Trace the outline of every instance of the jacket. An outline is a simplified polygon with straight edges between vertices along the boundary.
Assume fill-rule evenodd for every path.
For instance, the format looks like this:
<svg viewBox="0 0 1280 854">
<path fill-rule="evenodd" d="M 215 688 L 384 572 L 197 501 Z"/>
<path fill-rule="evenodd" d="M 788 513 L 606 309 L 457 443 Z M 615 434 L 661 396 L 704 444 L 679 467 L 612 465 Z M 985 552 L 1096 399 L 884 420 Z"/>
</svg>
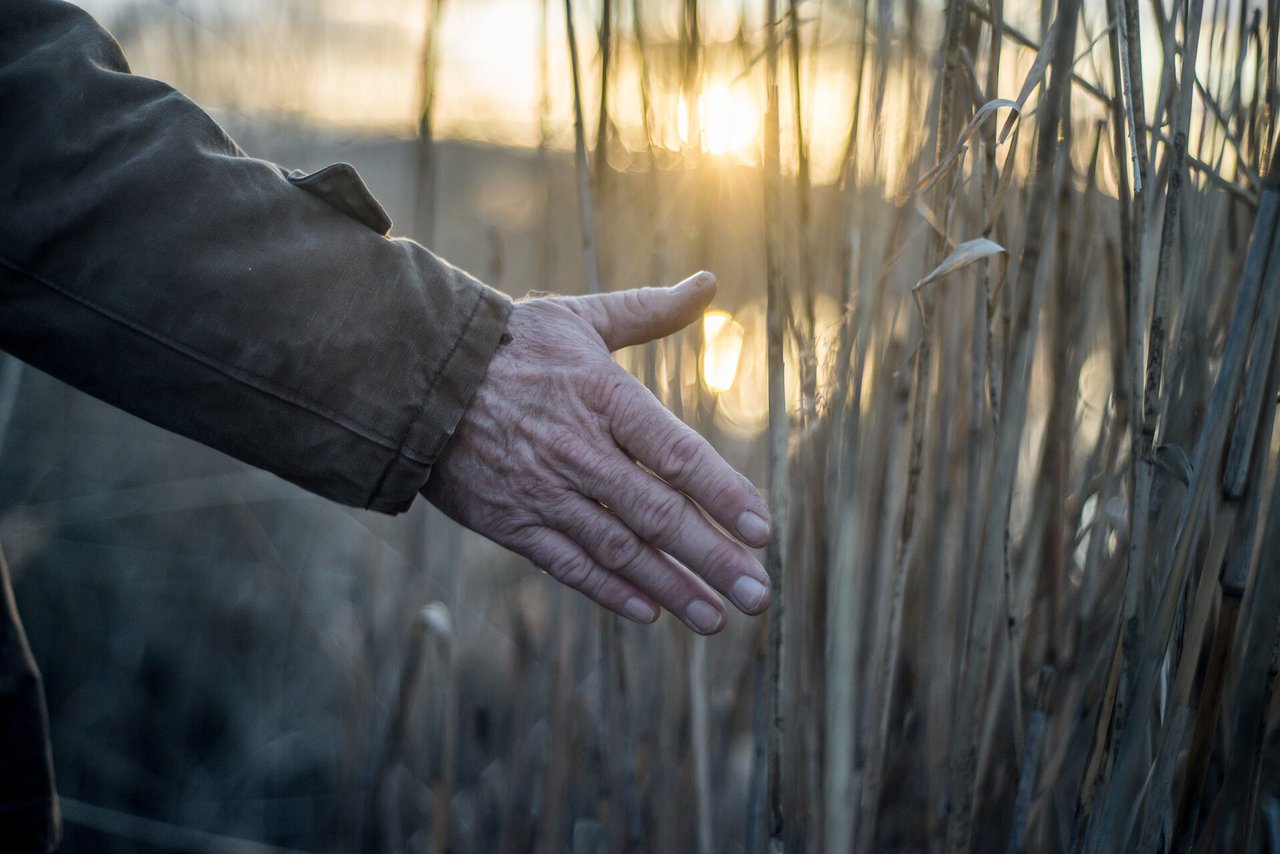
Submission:
<svg viewBox="0 0 1280 854">
<path fill-rule="evenodd" d="M 87 13 L 59 0 L 0 0 L 0 348 L 94 396 L 342 503 L 391 513 L 407 510 L 467 406 L 505 329 L 511 302 L 410 240 L 388 239 L 391 222 L 350 165 L 338 164 L 308 175 L 247 156 L 200 108 L 164 83 L 132 75 L 118 45 Z M 4 836 L 35 825 L 45 829 L 30 851 L 52 844 L 57 815 L 46 751 L 15 750 L 16 743 L 44 745 L 44 718 L 37 674 L 7 593 L 0 615 L 0 850 L 23 851 Z"/>
</svg>

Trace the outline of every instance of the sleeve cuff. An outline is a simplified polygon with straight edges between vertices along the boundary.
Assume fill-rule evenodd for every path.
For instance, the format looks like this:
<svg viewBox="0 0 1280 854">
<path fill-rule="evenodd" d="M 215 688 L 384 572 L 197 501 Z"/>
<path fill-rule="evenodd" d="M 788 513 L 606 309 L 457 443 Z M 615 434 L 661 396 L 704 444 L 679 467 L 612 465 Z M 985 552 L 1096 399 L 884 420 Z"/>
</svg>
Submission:
<svg viewBox="0 0 1280 854">
<path fill-rule="evenodd" d="M 407 511 L 431 474 L 431 467 L 456 429 L 485 373 L 505 331 L 513 303 L 509 297 L 481 283 L 457 268 L 448 267 L 453 291 L 473 294 L 462 328 L 441 364 L 430 368 L 434 375 L 428 377 L 427 392 L 416 423 L 411 426 L 404 446 L 392 461 L 367 505 L 368 509 L 388 513 Z"/>
</svg>

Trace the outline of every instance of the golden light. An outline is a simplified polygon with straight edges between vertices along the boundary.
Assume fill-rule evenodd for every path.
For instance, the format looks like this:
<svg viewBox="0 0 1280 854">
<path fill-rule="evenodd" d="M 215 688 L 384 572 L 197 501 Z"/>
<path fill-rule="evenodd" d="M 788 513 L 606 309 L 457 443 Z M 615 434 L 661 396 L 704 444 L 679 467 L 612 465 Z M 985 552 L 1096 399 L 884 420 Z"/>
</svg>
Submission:
<svg viewBox="0 0 1280 854">
<path fill-rule="evenodd" d="M 713 155 L 722 156 L 730 154 L 747 153 L 754 149 L 759 127 L 759 112 L 750 94 L 741 87 L 731 88 L 722 84 L 716 84 L 705 90 L 699 98 L 699 117 L 702 128 L 702 141 L 704 150 Z"/>
<path fill-rule="evenodd" d="M 733 386 L 744 339 L 744 329 L 729 313 L 721 311 L 709 311 L 703 317 L 703 348 L 701 362 L 702 378 L 708 389 L 717 394 L 726 392 Z"/>
<path fill-rule="evenodd" d="M 737 369 L 732 388 L 716 395 L 715 422 L 728 435 L 747 439 L 754 438 L 765 428 L 768 413 L 767 398 L 767 367 L 765 357 L 766 344 L 764 300 L 756 300 L 743 305 L 735 315 L 735 321 L 743 327 L 744 332 L 742 349 L 737 362 Z"/>
</svg>

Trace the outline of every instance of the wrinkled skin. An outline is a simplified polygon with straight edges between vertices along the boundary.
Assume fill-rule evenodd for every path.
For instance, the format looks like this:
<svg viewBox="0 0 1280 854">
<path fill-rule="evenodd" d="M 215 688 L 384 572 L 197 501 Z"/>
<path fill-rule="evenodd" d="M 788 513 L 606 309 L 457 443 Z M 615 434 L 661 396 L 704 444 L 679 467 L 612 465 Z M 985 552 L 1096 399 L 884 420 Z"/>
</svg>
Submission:
<svg viewBox="0 0 1280 854">
<path fill-rule="evenodd" d="M 725 595 L 743 612 L 757 614 L 769 605 L 768 577 L 744 546 L 712 525 L 707 516 L 752 547 L 765 545 L 770 536 L 769 513 L 755 487 L 720 458 L 705 440 L 665 409 L 644 386 L 612 360 L 611 351 L 668 335 L 698 319 L 715 292 L 714 278 L 704 272 L 673 288 L 649 288 L 588 297 L 529 299 L 514 306 L 506 334 L 457 430 L 437 462 L 424 494 L 453 519 L 526 557 L 554 577 L 611 610 L 643 624 L 657 619 L 661 605 L 698 633 L 711 634 L 725 626 L 725 608 L 716 591 Z"/>
</svg>

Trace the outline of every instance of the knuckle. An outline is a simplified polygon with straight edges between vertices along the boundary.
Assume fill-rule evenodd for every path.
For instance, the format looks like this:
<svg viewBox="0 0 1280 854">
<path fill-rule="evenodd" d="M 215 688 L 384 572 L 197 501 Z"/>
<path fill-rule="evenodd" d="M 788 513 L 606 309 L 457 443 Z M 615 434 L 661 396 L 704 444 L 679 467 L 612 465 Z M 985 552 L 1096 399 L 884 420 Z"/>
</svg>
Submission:
<svg viewBox="0 0 1280 854">
<path fill-rule="evenodd" d="M 552 573 L 559 582 L 575 589 L 583 590 L 590 581 L 593 573 L 593 565 L 583 556 L 578 555 L 569 558 L 558 565 Z"/>
<path fill-rule="evenodd" d="M 613 570 L 621 570 L 634 564 L 640 557 L 642 550 L 641 543 L 635 535 L 627 530 L 621 528 L 608 532 L 603 536 L 599 545 L 600 555 L 600 562 L 607 568 Z"/>
<path fill-rule="evenodd" d="M 733 488 L 735 492 L 735 497 L 739 497 L 744 504 L 763 504 L 763 497 L 761 492 L 747 476 L 734 469 Z"/>
<path fill-rule="evenodd" d="M 727 540 L 721 536 L 718 543 L 708 551 L 705 558 L 706 574 L 727 574 L 730 568 L 741 565 L 744 557 L 750 559 L 740 546 Z"/>
<path fill-rule="evenodd" d="M 552 557 L 554 549 L 548 538 L 548 529 L 530 520 L 529 524 L 518 523 L 511 526 L 508 539 L 500 542 L 529 559 L 540 569 L 554 575 L 554 567 L 556 560 Z"/>
<path fill-rule="evenodd" d="M 703 454 L 702 441 L 697 434 L 687 430 L 678 430 L 665 445 L 662 457 L 662 474 L 666 478 L 683 482 L 694 474 L 700 467 Z"/>
<path fill-rule="evenodd" d="M 606 573 L 597 572 L 590 575 L 577 589 L 591 599 L 597 601 L 602 601 L 610 578 Z"/>
<path fill-rule="evenodd" d="M 601 439 L 580 436 L 572 457 L 565 457 L 554 462 L 559 467 L 559 476 L 584 494 L 599 498 L 602 493 L 611 493 L 624 483 L 634 464 L 614 446 L 608 445 Z"/>
<path fill-rule="evenodd" d="M 746 478 L 736 472 L 728 471 L 717 475 L 712 485 L 714 493 L 714 505 L 716 509 L 727 511 L 732 510 L 732 515 L 736 516 L 741 509 L 753 509 L 761 506 L 759 494 Z"/>
<path fill-rule="evenodd" d="M 642 319 L 651 312 L 651 306 L 648 299 L 648 294 L 642 289 L 632 289 L 622 292 L 621 297 L 624 313 L 629 317 Z"/>
<path fill-rule="evenodd" d="M 567 505 L 570 494 L 568 489 L 563 484 L 541 480 L 525 485 L 520 493 L 527 504 L 519 509 L 521 515 L 534 519 L 545 519 L 560 514 Z"/>
<path fill-rule="evenodd" d="M 546 441 L 546 449 L 549 456 L 556 461 L 563 462 L 579 461 L 587 455 L 589 446 L 580 433 L 567 429 L 560 429 L 547 436 Z"/>
<path fill-rule="evenodd" d="M 616 483 L 619 477 L 621 461 L 614 455 L 594 452 L 583 455 L 577 462 L 577 469 L 586 483 L 595 485 Z"/>
<path fill-rule="evenodd" d="M 560 298 L 557 302 L 579 319 L 594 327 L 606 321 L 607 317 L 600 304 L 599 300 L 579 297 Z"/>
<path fill-rule="evenodd" d="M 645 531 L 654 534 L 677 534 L 683 525 L 688 509 L 688 502 L 680 493 L 668 492 L 670 493 L 651 499 L 640 513 L 641 524 Z"/>
</svg>

